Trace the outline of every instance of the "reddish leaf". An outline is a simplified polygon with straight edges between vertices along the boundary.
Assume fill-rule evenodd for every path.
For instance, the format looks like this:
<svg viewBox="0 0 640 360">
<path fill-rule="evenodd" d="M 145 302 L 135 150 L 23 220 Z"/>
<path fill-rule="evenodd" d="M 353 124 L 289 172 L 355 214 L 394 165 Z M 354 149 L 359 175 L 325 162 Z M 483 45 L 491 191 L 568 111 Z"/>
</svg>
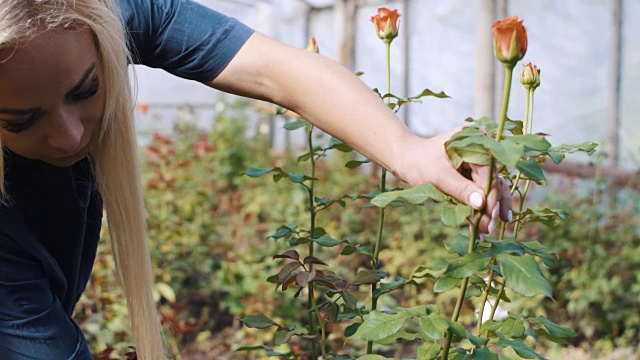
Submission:
<svg viewBox="0 0 640 360">
<path fill-rule="evenodd" d="M 299 262 L 295 262 L 286 263 L 282 268 L 278 274 L 277 278 L 278 280 L 278 284 L 280 284 L 284 283 L 291 273 L 297 269 L 302 266 Z"/>
<path fill-rule="evenodd" d="M 297 274 L 290 274 L 288 278 L 282 282 L 282 290 L 285 291 L 286 291 L 289 286 L 295 281 L 296 277 Z"/>
<path fill-rule="evenodd" d="M 321 260 L 315 257 L 311 256 L 304 258 L 304 264 L 314 264 L 323 265 L 327 266 L 327 264 Z"/>
<path fill-rule="evenodd" d="M 126 358 L 124 359 L 129 360 L 137 360 L 137 354 L 136 350 L 134 346 L 129 346 L 129 348 L 130 350 L 125 354 Z"/>
<path fill-rule="evenodd" d="M 325 279 L 317 277 L 314 281 L 317 283 L 315 284 L 320 284 L 328 288 L 337 292 L 338 290 L 338 289 L 335 284 Z"/>
<path fill-rule="evenodd" d="M 309 272 L 303 271 L 297 274 L 296 278 L 296 282 L 299 286 L 304 287 L 316 277 L 316 270 L 314 269 Z"/>
<path fill-rule="evenodd" d="M 297 251 L 295 250 L 289 250 L 281 254 L 273 256 L 273 259 L 281 258 L 285 258 L 292 259 L 298 261 L 299 259 L 299 255 Z"/>
</svg>

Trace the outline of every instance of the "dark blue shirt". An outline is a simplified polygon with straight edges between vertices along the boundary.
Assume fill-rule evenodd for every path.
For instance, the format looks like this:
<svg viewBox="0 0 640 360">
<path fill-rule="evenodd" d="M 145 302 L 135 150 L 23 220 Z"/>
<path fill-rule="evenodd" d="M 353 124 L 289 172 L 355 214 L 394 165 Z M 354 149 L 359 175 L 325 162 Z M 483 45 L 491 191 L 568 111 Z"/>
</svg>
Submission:
<svg viewBox="0 0 640 360">
<path fill-rule="evenodd" d="M 5 181 L 12 204 L 0 207 L 0 359 L 92 359 L 83 335 L 71 317 L 75 305 L 87 285 L 96 253 L 102 217 L 102 200 L 95 187 L 91 160 L 87 158 L 67 168 L 54 167 L 36 160 L 25 159 L 4 148 Z M 129 48 L 134 55 L 134 62 L 164 69 L 178 76 L 202 82 L 208 82 L 221 72 L 253 31 L 237 21 L 188 0 L 119 0 L 123 16 L 130 38 Z"/>
</svg>

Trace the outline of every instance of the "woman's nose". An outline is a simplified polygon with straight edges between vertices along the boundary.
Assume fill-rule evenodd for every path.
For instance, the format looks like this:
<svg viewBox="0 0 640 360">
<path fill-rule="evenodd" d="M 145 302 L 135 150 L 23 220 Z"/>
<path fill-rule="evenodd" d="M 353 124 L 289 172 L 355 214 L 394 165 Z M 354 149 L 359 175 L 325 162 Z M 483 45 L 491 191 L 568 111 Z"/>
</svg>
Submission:
<svg viewBox="0 0 640 360">
<path fill-rule="evenodd" d="M 47 142 L 50 147 L 59 151 L 59 156 L 66 156 L 71 155 L 83 146 L 82 142 L 84 131 L 84 127 L 80 115 L 69 109 L 61 109 L 50 124 L 49 129 L 47 129 Z"/>
</svg>

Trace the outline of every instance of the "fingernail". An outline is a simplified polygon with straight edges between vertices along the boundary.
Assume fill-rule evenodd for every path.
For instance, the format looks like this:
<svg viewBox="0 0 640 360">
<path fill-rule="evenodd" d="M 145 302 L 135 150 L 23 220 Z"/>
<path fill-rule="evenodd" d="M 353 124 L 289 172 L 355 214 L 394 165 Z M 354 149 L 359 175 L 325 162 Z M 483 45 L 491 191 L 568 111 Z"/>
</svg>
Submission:
<svg viewBox="0 0 640 360">
<path fill-rule="evenodd" d="M 477 192 L 473 192 L 470 196 L 469 198 L 469 202 L 472 207 L 477 210 L 478 210 L 482 207 L 483 203 L 483 195 Z"/>
<path fill-rule="evenodd" d="M 493 217 L 488 226 L 488 233 L 491 234 L 495 231 L 496 225 L 496 223 Z"/>
<path fill-rule="evenodd" d="M 498 217 L 498 216 L 500 209 L 500 203 L 497 203 L 492 212 L 492 220 Z"/>
<path fill-rule="evenodd" d="M 512 210 L 509 210 L 508 215 L 508 222 L 512 222 L 513 220 Z"/>
</svg>

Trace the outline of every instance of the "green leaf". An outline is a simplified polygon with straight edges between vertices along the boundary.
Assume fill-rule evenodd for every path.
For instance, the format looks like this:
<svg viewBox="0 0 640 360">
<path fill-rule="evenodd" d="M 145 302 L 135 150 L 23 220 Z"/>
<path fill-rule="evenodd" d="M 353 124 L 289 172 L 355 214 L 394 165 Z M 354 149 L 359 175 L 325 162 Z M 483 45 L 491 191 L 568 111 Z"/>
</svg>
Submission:
<svg viewBox="0 0 640 360">
<path fill-rule="evenodd" d="M 358 272 L 353 280 L 352 285 L 371 284 L 373 284 L 379 282 L 382 278 L 378 272 L 373 270 L 360 270 Z"/>
<path fill-rule="evenodd" d="M 283 353 L 274 351 L 271 347 L 264 345 L 260 345 L 256 346 L 252 346 L 242 347 L 235 350 L 237 352 L 246 351 L 261 350 L 265 350 L 268 357 L 269 356 L 279 357 L 283 356 L 287 357 L 291 355 L 291 352 L 287 353 Z"/>
<path fill-rule="evenodd" d="M 358 253 L 372 257 L 373 257 L 373 252 L 368 246 L 364 246 L 360 245 L 358 246 L 357 246 L 356 250 Z"/>
<path fill-rule="evenodd" d="M 447 266 L 449 262 L 450 261 L 443 258 L 439 257 L 438 258 L 431 260 L 434 262 L 426 265 L 420 266 L 416 269 L 414 273 L 418 273 L 423 272 L 427 270 L 433 271 L 437 271 L 444 270 Z"/>
<path fill-rule="evenodd" d="M 487 138 L 485 141 L 485 145 L 496 159 L 498 161 L 506 166 L 511 168 L 515 167 L 517 163 L 523 155 L 524 151 L 524 146 L 519 144 L 515 144 L 506 142 L 498 142 L 491 138 Z"/>
<path fill-rule="evenodd" d="M 508 340 L 510 339 L 500 338 L 496 344 L 497 345 L 504 348 L 507 347 L 511 347 L 520 357 L 528 359 L 545 359 L 541 355 L 536 352 L 527 345 L 520 339 Z"/>
<path fill-rule="evenodd" d="M 491 158 L 491 154 L 488 149 L 481 145 L 472 143 L 467 145 L 463 147 L 459 147 L 454 150 L 449 150 L 447 153 L 452 161 L 452 165 L 456 168 L 460 167 L 463 162 L 480 165 L 489 165 Z"/>
<path fill-rule="evenodd" d="M 352 161 L 348 161 L 345 165 L 346 168 L 352 169 L 356 168 L 362 165 L 363 164 L 370 163 L 370 160 L 361 160 L 363 161 L 357 160 L 350 160 Z"/>
<path fill-rule="evenodd" d="M 551 209 L 546 208 L 542 209 L 528 209 L 521 213 L 519 217 L 527 217 L 528 220 L 534 222 L 538 222 L 548 226 L 552 227 L 557 225 L 559 220 L 566 220 L 569 216 L 568 212 L 564 210 L 560 209 Z"/>
<path fill-rule="evenodd" d="M 406 280 L 402 278 L 400 278 L 388 283 L 380 283 L 378 288 L 375 290 L 373 295 L 376 297 L 379 297 L 384 294 L 403 287 L 406 283 Z"/>
<path fill-rule="evenodd" d="M 451 98 L 447 94 L 442 91 L 438 93 L 436 93 L 433 91 L 429 89 L 423 89 L 421 93 L 417 95 L 409 97 L 408 99 L 412 100 L 416 100 L 421 98 L 423 97 L 430 96 L 440 98 Z"/>
<path fill-rule="evenodd" d="M 430 199 L 437 202 L 440 202 L 451 199 L 450 197 L 441 192 L 431 183 L 425 183 L 409 189 L 382 193 L 378 195 L 371 200 L 372 205 L 383 208 L 393 201 L 399 200 L 403 200 L 413 204 L 420 204 Z"/>
<path fill-rule="evenodd" d="M 487 348 L 477 348 L 473 350 L 472 358 L 470 359 L 475 360 L 499 360 L 499 359 L 498 355 L 494 353 L 490 350 Z"/>
<path fill-rule="evenodd" d="M 345 328 L 344 332 L 344 336 L 347 338 L 353 336 L 361 325 L 363 323 L 354 323 Z"/>
<path fill-rule="evenodd" d="M 524 145 L 511 142 L 497 142 L 492 138 L 485 135 L 475 135 L 473 130 L 468 130 L 464 136 L 462 131 L 456 134 L 450 141 L 446 143 L 446 151 L 452 161 L 453 167 L 459 167 L 462 161 L 483 165 L 489 164 L 491 154 L 496 160 L 509 167 L 514 167 L 524 153 Z M 496 125 L 493 121 L 489 120 L 489 123 Z"/>
<path fill-rule="evenodd" d="M 433 313 L 425 317 L 424 316 L 419 318 L 419 322 L 421 329 L 427 337 L 433 340 L 439 340 L 443 338 L 445 333 L 448 329 L 449 325 L 446 320 L 439 315 Z"/>
<path fill-rule="evenodd" d="M 343 152 L 350 152 L 354 150 L 351 147 L 340 140 L 336 138 L 332 137 L 329 142 L 328 146 L 324 150 L 329 150 L 334 149 Z"/>
<path fill-rule="evenodd" d="M 274 239 L 278 239 L 286 236 L 290 234 L 295 232 L 297 227 L 296 225 L 291 224 L 289 225 L 283 225 L 279 227 L 275 233 L 269 236 L 270 237 Z"/>
<path fill-rule="evenodd" d="M 290 131 L 298 129 L 310 124 L 307 120 L 301 119 L 293 121 L 291 121 L 287 122 L 283 127 L 285 129 Z"/>
<path fill-rule="evenodd" d="M 372 354 L 368 354 L 357 358 L 356 360 L 389 360 L 389 358 L 384 357 L 380 355 Z"/>
<path fill-rule="evenodd" d="M 246 326 L 250 328 L 254 328 L 263 329 L 268 328 L 272 326 L 277 326 L 279 325 L 262 313 L 257 314 L 253 314 L 247 316 L 240 321 Z"/>
<path fill-rule="evenodd" d="M 542 323 L 546 327 L 550 334 L 552 336 L 556 338 L 565 339 L 575 337 L 578 335 L 573 329 L 555 324 L 549 320 L 542 316 L 537 316 L 539 317 L 529 319 L 529 322 L 533 324 L 538 323 Z"/>
<path fill-rule="evenodd" d="M 262 176 L 271 172 L 275 170 L 280 168 L 257 168 L 251 167 L 244 172 L 247 176 L 255 178 L 258 177 Z"/>
<path fill-rule="evenodd" d="M 436 280 L 436 281 L 434 285 L 434 292 L 438 293 L 445 292 L 452 289 L 456 287 L 460 284 L 460 279 L 457 279 L 449 277 L 441 277 Z"/>
<path fill-rule="evenodd" d="M 447 322 L 449 326 L 448 327 L 448 331 L 450 332 L 454 335 L 460 338 L 465 338 L 466 334 L 466 331 L 464 327 L 460 322 L 456 322 L 446 319 L 445 319 Z"/>
<path fill-rule="evenodd" d="M 524 175 L 529 179 L 535 181 L 542 181 L 547 180 L 542 169 L 539 164 L 535 161 L 527 160 L 523 160 L 516 163 L 516 168 Z"/>
<path fill-rule="evenodd" d="M 277 106 L 276 109 L 276 115 L 281 115 L 287 112 L 289 110 L 285 108 L 280 106 Z"/>
<path fill-rule="evenodd" d="M 353 254 L 357 250 L 356 246 L 350 245 L 346 245 L 341 252 L 341 255 L 345 255 L 345 256 Z"/>
<path fill-rule="evenodd" d="M 311 178 L 303 174 L 295 173 L 290 173 L 288 174 L 288 178 L 291 182 L 296 183 L 302 183 L 307 179 L 311 179 Z"/>
<path fill-rule="evenodd" d="M 597 144 L 593 142 L 586 142 L 578 144 L 563 144 L 559 146 L 549 148 L 549 152 L 566 153 L 584 152 L 590 155 L 594 153 L 597 147 Z"/>
<path fill-rule="evenodd" d="M 504 320 L 501 326 L 501 330 L 504 335 L 511 338 L 519 338 L 523 335 L 525 331 L 525 327 L 523 321 L 519 319 L 517 320 L 511 318 L 507 318 L 509 319 Z"/>
<path fill-rule="evenodd" d="M 390 345 L 397 341 L 399 339 L 401 339 L 407 341 L 411 341 L 415 340 L 418 336 L 417 334 L 413 333 L 409 333 L 403 330 L 400 330 L 399 332 L 387 338 L 376 341 L 377 344 L 384 345 Z"/>
<path fill-rule="evenodd" d="M 326 247 L 333 247 L 338 245 L 339 244 L 346 242 L 347 241 L 336 239 L 328 235 L 324 235 L 316 239 L 312 239 L 314 242 L 321 246 Z"/>
<path fill-rule="evenodd" d="M 489 339 L 473 335 L 472 333 L 467 330 L 466 333 L 466 338 L 476 347 L 482 347 L 484 346 L 488 343 Z"/>
<path fill-rule="evenodd" d="M 471 208 L 464 204 L 460 203 L 455 205 L 451 204 L 448 204 L 443 207 L 441 213 L 441 221 L 445 226 L 456 227 L 462 224 L 466 221 L 467 217 L 471 215 Z"/>
<path fill-rule="evenodd" d="M 475 251 L 465 255 L 461 258 L 454 259 L 449 262 L 443 276 L 461 279 L 468 277 L 478 272 L 487 268 L 491 259 Z"/>
<path fill-rule="evenodd" d="M 442 348 L 438 343 L 430 341 L 425 341 L 421 346 L 417 348 L 416 360 L 432 360 L 437 358 Z"/>
<path fill-rule="evenodd" d="M 355 297 L 349 292 L 345 290 L 342 294 L 342 296 L 345 306 L 350 309 L 356 309 L 357 307 L 357 301 Z"/>
<path fill-rule="evenodd" d="M 558 152 L 552 151 L 548 151 L 547 154 L 550 158 L 555 164 L 559 164 L 564 160 L 565 156 L 565 154 Z"/>
<path fill-rule="evenodd" d="M 543 337 L 548 340 L 558 344 L 567 344 L 568 340 L 567 339 L 559 338 L 553 336 L 544 328 L 538 328 L 534 330 L 534 334 L 538 336 Z"/>
<path fill-rule="evenodd" d="M 543 136 L 531 134 L 527 134 L 523 135 L 519 135 L 507 137 L 503 138 L 503 142 L 518 144 L 525 146 L 525 148 L 538 151 L 544 151 L 550 148 L 551 145 Z"/>
<path fill-rule="evenodd" d="M 523 133 L 523 129 L 524 125 L 522 120 L 515 120 L 509 119 L 507 118 L 505 122 L 504 129 L 504 130 L 509 131 L 510 131 L 515 135 L 522 135 Z"/>
<path fill-rule="evenodd" d="M 521 256 L 525 254 L 525 250 L 523 246 L 520 242 L 514 241 L 516 240 L 512 238 L 499 241 L 495 240 L 494 241 L 490 240 L 491 244 L 488 254 L 490 256 L 496 256 L 500 254 L 516 254 Z"/>
<path fill-rule="evenodd" d="M 395 314 L 388 314 L 377 311 L 373 311 L 366 316 L 365 315 L 365 320 L 355 333 L 353 337 L 361 340 L 372 341 L 382 340 L 399 332 L 406 320 L 413 315 L 407 312 L 403 312 Z"/>
<path fill-rule="evenodd" d="M 494 320 L 490 320 L 482 324 L 482 331 L 488 330 L 489 331 L 494 331 L 494 332 L 500 328 L 501 324 L 500 322 Z"/>
<path fill-rule="evenodd" d="M 276 345 L 281 345 L 287 343 L 291 338 L 295 331 L 287 329 L 282 328 L 284 329 L 280 329 L 275 333 L 274 337 L 274 341 Z"/>
<path fill-rule="evenodd" d="M 444 243 L 446 249 L 449 253 L 456 254 L 460 256 L 464 256 L 468 252 L 469 242 L 469 237 L 461 234 L 457 234 L 453 240 L 448 241 Z"/>
<path fill-rule="evenodd" d="M 548 249 L 541 244 L 537 241 L 530 241 L 528 242 L 523 242 L 524 248 L 526 252 L 536 256 L 540 258 L 546 266 L 551 267 L 556 265 L 558 256 L 556 252 L 552 249 Z"/>
<path fill-rule="evenodd" d="M 527 256 L 516 256 L 503 254 L 496 257 L 499 261 L 502 274 L 506 281 L 506 286 L 522 296 L 529 296 L 544 295 L 552 298 L 551 289 L 549 283 L 541 274 L 538 264 L 533 257 Z"/>
</svg>

